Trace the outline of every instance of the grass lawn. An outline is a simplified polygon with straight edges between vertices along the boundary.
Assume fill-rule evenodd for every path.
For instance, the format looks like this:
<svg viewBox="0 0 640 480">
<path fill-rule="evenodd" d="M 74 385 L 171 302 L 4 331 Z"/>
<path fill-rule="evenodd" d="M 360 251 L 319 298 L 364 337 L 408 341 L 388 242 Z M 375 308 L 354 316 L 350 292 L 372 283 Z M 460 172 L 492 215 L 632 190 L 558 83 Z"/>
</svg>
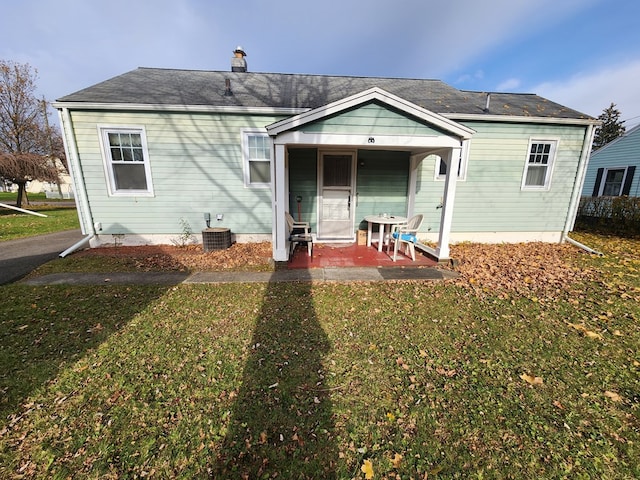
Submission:
<svg viewBox="0 0 640 480">
<path fill-rule="evenodd" d="M 22 208 L 47 215 L 47 217 L 41 217 L 20 212 L 2 207 L 0 207 L 0 242 L 42 234 L 53 233 L 59 231 L 76 229 L 80 228 L 77 212 L 75 207 L 62 206 L 54 202 L 44 205 L 23 205 Z M 14 204 L 15 199 L 11 201 L 0 199 L 0 203 Z"/>
<path fill-rule="evenodd" d="M 0 286 L 0 478 L 436 478 L 590 478 L 625 479 L 640 478 L 640 241 L 584 234 L 573 237 L 606 253 L 605 257 L 571 255 L 565 267 L 575 273 L 562 288 L 547 288 L 529 276 L 503 283 L 495 281 L 505 270 L 444 283 L 415 282 L 182 285 L 167 287 L 105 285 L 32 287 L 18 284 Z M 511 246 L 501 246 L 508 258 Z"/>
</svg>

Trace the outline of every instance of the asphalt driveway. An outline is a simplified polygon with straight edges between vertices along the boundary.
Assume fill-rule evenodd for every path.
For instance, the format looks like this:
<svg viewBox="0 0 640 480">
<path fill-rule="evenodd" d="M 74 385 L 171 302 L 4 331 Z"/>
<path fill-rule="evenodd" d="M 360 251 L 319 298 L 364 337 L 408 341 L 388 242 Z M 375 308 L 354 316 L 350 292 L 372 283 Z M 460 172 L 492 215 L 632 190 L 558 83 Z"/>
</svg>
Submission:
<svg viewBox="0 0 640 480">
<path fill-rule="evenodd" d="M 62 252 L 83 238 L 80 229 L 60 232 L 4 242 L 0 242 L 0 285 L 16 281 L 25 276 L 39 266 L 57 257 Z"/>
</svg>

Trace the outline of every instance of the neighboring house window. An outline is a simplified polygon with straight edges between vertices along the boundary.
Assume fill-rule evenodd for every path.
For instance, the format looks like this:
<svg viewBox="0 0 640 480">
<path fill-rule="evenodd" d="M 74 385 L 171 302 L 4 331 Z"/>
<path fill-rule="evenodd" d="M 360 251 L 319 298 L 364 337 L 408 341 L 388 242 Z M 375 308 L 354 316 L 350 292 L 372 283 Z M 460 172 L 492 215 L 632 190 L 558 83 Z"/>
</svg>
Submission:
<svg viewBox="0 0 640 480">
<path fill-rule="evenodd" d="M 262 131 L 243 131 L 244 178 L 246 187 L 266 188 L 270 186 L 271 178 L 271 157 L 272 143 L 270 137 Z"/>
<path fill-rule="evenodd" d="M 460 157 L 458 161 L 458 172 L 457 180 L 466 180 L 467 167 L 469 154 L 469 141 L 464 141 L 463 144 Z M 436 170 L 435 180 L 445 180 L 446 176 L 446 163 L 442 160 L 440 156 L 436 156 Z"/>
<path fill-rule="evenodd" d="M 596 179 L 594 187 L 593 196 L 616 196 L 629 195 L 635 171 L 635 166 L 627 166 L 629 167 L 599 168 L 597 171 Z"/>
<path fill-rule="evenodd" d="M 526 190 L 546 190 L 550 188 L 551 175 L 556 154 L 557 145 L 557 141 L 552 141 L 532 140 L 530 143 L 529 151 L 523 177 L 522 188 Z"/>
<path fill-rule="evenodd" d="M 146 144 L 146 137 L 144 129 L 140 127 L 109 127 L 105 126 L 100 127 L 103 156 L 111 195 L 153 195 L 149 159 Z"/>
</svg>

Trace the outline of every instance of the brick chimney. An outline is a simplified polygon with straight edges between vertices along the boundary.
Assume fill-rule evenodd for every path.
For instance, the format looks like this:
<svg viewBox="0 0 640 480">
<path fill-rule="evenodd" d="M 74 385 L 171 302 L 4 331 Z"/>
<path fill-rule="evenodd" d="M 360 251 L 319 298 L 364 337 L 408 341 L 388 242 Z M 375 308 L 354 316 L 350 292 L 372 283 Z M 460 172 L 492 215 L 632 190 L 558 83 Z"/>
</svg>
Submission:
<svg viewBox="0 0 640 480">
<path fill-rule="evenodd" d="M 234 57 L 231 60 L 231 72 L 247 72 L 247 64 L 245 58 L 246 54 L 241 46 L 237 46 L 233 53 L 234 53 Z"/>
</svg>

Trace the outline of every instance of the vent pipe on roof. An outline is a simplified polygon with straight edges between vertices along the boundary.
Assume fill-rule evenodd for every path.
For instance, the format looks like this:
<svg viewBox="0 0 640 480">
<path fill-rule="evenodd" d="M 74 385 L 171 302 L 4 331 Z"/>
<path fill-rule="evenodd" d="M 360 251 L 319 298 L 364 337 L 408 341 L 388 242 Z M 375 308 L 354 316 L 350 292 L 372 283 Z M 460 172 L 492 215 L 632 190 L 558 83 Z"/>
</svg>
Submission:
<svg viewBox="0 0 640 480">
<path fill-rule="evenodd" d="M 233 96 L 233 92 L 231 88 L 231 82 L 229 78 L 225 79 L 225 87 L 224 96 Z"/>
<path fill-rule="evenodd" d="M 245 58 L 246 54 L 241 46 L 237 46 L 233 52 L 235 56 L 231 60 L 231 72 L 247 72 L 247 64 Z"/>
<path fill-rule="evenodd" d="M 489 112 L 491 97 L 491 93 L 487 93 L 485 106 L 483 110 L 485 113 Z"/>
</svg>

